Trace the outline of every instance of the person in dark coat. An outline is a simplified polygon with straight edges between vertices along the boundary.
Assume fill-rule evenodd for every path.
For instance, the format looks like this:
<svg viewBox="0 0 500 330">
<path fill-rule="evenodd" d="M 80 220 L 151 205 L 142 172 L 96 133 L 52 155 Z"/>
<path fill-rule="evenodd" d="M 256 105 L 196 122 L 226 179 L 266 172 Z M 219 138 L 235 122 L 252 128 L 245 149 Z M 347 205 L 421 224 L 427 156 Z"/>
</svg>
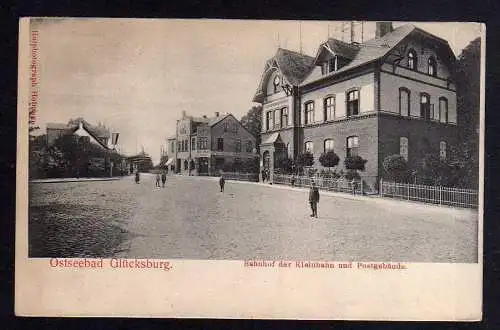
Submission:
<svg viewBox="0 0 500 330">
<path fill-rule="evenodd" d="M 138 170 L 135 175 L 135 182 L 138 184 L 140 180 L 140 175 Z"/>
<path fill-rule="evenodd" d="M 166 173 L 167 172 L 163 171 L 161 176 L 162 186 L 164 189 L 166 181 L 167 177 Z"/>
<path fill-rule="evenodd" d="M 222 192 L 224 192 L 225 179 L 224 179 L 223 175 L 221 175 L 219 180 L 220 190 Z"/>
<path fill-rule="evenodd" d="M 309 193 L 309 201 L 311 208 L 312 212 L 313 213 L 309 216 L 317 218 L 317 205 L 319 202 L 320 197 L 318 188 L 317 187 L 315 182 L 313 180 L 311 186 Z"/>
</svg>

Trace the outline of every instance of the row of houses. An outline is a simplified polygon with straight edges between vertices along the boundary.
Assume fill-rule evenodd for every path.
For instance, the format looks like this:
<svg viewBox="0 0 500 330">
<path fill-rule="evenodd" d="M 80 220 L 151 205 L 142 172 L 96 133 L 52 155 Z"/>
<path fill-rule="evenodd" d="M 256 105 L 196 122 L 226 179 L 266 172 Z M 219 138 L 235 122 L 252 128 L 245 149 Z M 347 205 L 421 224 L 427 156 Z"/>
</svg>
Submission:
<svg viewBox="0 0 500 330">
<path fill-rule="evenodd" d="M 366 169 L 361 175 L 366 184 L 374 186 L 384 174 L 382 162 L 387 155 L 399 154 L 406 159 L 410 167 L 416 167 L 423 155 L 434 154 L 446 159 L 450 146 L 458 142 L 456 85 L 452 79 L 452 69 L 456 59 L 447 41 L 409 24 L 394 29 L 391 22 L 376 22 L 375 38 L 362 43 L 349 43 L 331 38 L 320 45 L 314 57 L 281 48 L 266 63 L 253 100 L 263 106 L 260 152 L 261 169 L 273 174 L 281 158 L 296 159 L 299 154 L 308 151 L 314 155 L 315 167 L 321 167 L 318 160 L 322 152 L 332 150 L 341 158 L 338 167 L 342 170 L 344 158 L 357 154 L 367 160 Z M 176 134 L 167 140 L 169 164 L 180 173 L 204 174 L 236 160 L 254 157 L 256 139 L 230 114 L 198 118 L 184 113 L 176 125 Z"/>
</svg>

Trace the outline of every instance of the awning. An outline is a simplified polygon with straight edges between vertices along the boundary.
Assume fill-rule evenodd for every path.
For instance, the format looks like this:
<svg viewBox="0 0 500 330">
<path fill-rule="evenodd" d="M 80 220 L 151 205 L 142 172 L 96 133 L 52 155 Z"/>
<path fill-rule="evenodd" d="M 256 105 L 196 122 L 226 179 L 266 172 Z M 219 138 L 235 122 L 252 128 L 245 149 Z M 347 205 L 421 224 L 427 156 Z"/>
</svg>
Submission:
<svg viewBox="0 0 500 330">
<path fill-rule="evenodd" d="M 165 164 L 165 165 L 169 165 L 174 162 L 172 161 L 175 159 L 171 158 L 169 159 L 168 160 Z"/>
</svg>

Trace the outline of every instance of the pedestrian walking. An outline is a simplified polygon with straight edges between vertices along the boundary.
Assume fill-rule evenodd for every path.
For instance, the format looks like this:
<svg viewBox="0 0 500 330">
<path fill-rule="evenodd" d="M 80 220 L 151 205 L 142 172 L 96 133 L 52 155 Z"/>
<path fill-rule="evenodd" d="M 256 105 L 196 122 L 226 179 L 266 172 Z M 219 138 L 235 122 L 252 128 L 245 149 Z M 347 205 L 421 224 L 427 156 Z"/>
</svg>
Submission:
<svg viewBox="0 0 500 330">
<path fill-rule="evenodd" d="M 225 180 L 222 174 L 221 175 L 219 180 L 220 190 L 221 192 L 225 192 L 224 191 Z"/>
<path fill-rule="evenodd" d="M 167 172 L 163 171 L 161 177 L 162 184 L 162 188 L 166 187 L 165 186 L 166 181 L 167 177 L 166 173 Z"/>
<path fill-rule="evenodd" d="M 311 217 L 313 217 L 317 218 L 317 205 L 319 202 L 320 197 L 318 188 L 317 188 L 316 184 L 313 179 L 310 189 L 309 194 L 309 201 L 312 212 Z"/>
<path fill-rule="evenodd" d="M 356 195 L 357 182 L 354 177 L 351 182 L 352 190 L 352 194 L 355 195 Z"/>
<path fill-rule="evenodd" d="M 161 180 L 160 174 L 161 173 L 157 172 L 156 177 L 156 183 L 155 187 L 160 187 L 160 178 Z"/>
<path fill-rule="evenodd" d="M 135 180 L 136 184 L 139 184 L 140 180 L 140 175 L 138 170 L 135 174 Z"/>
<path fill-rule="evenodd" d="M 265 182 L 266 178 L 266 174 L 265 170 L 262 170 L 261 173 L 262 178 L 262 182 Z"/>
</svg>

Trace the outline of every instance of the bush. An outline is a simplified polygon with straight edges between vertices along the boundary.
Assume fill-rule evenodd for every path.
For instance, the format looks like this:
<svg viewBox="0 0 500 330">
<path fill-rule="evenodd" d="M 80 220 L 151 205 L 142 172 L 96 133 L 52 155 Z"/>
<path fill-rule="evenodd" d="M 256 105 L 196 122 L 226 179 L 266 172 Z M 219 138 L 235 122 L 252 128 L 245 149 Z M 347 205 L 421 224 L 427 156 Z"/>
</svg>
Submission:
<svg viewBox="0 0 500 330">
<path fill-rule="evenodd" d="M 365 164 L 368 161 L 357 155 L 353 156 L 346 157 L 346 158 L 344 162 L 346 169 L 351 170 L 355 170 L 364 171 L 365 169 Z"/>
<path fill-rule="evenodd" d="M 319 160 L 322 166 L 329 168 L 333 167 L 338 165 L 340 158 L 333 150 L 322 153 L 319 158 Z"/>
<path fill-rule="evenodd" d="M 305 151 L 307 152 L 301 153 L 299 154 L 297 158 L 297 165 L 301 167 L 306 167 L 315 165 L 314 164 L 314 158 L 312 153 Z"/>
<path fill-rule="evenodd" d="M 410 175 L 406 160 L 401 156 L 397 154 L 393 155 L 386 156 L 383 162 L 383 166 L 388 176 L 388 179 L 397 182 L 407 182 Z"/>
</svg>

